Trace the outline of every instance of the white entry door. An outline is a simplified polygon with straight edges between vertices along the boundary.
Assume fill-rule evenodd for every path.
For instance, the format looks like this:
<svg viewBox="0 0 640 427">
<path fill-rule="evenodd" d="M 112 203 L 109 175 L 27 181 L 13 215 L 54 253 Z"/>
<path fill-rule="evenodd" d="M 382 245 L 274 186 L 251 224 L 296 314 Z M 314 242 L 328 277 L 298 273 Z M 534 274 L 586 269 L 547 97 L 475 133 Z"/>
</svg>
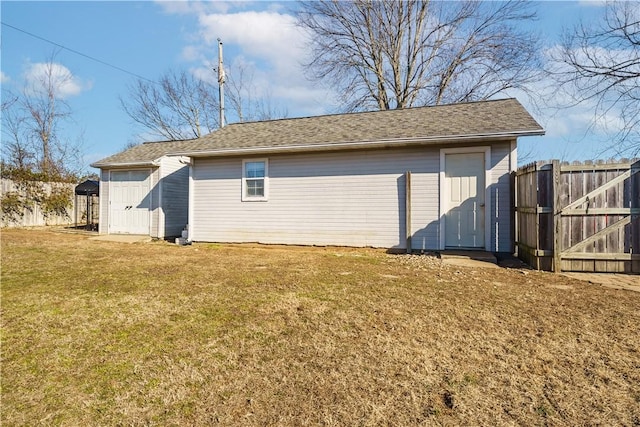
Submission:
<svg viewBox="0 0 640 427">
<path fill-rule="evenodd" d="M 463 154 L 446 154 L 445 161 L 445 246 L 455 248 L 485 248 L 485 153 L 465 153 Z"/>
<path fill-rule="evenodd" d="M 149 219 L 151 202 L 150 185 L 150 170 L 129 170 L 127 171 L 111 171 L 109 200 L 110 199 L 109 233 L 120 234 L 149 234 Z"/>
</svg>

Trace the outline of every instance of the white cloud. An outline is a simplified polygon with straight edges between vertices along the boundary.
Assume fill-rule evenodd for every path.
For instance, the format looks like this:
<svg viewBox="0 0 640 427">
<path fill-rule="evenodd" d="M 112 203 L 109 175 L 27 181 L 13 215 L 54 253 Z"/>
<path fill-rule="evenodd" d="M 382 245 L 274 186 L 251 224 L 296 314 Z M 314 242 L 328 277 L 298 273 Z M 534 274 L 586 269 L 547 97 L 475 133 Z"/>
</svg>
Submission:
<svg viewBox="0 0 640 427">
<path fill-rule="evenodd" d="M 156 0 L 155 3 L 159 5 L 164 12 L 168 14 L 179 14 L 177 15 L 195 14 L 203 12 L 205 8 L 202 2 L 196 1 L 180 0 L 168 1 L 160 0 Z"/>
<path fill-rule="evenodd" d="M 191 67 L 191 72 L 196 76 L 213 84 L 217 82 L 212 68 L 217 68 L 217 38 L 221 39 L 224 45 L 225 67 L 228 76 L 232 78 L 238 64 L 243 64 L 246 70 L 252 74 L 252 97 L 266 96 L 289 112 L 291 116 L 320 114 L 325 112 L 332 93 L 325 88 L 319 88 L 306 78 L 302 66 L 307 54 L 304 45 L 306 36 L 300 28 L 295 25 L 296 20 L 293 15 L 286 13 L 284 5 L 277 3 L 263 4 L 258 6 L 259 10 L 249 10 L 256 7 L 256 3 L 244 2 L 173 2 L 169 3 L 162 2 L 158 3 L 166 13 L 183 14 L 193 14 L 197 19 L 198 25 L 180 55 L 184 61 L 199 64 Z"/>
<path fill-rule="evenodd" d="M 244 8 L 251 4 L 251 2 L 243 1 L 209 1 L 187 0 L 155 0 L 155 3 L 159 5 L 165 13 L 170 14 L 189 15 L 187 14 L 200 15 L 210 13 L 226 13 L 235 8 Z"/>
<path fill-rule="evenodd" d="M 578 2 L 581 6 L 596 7 L 602 7 L 606 6 L 607 2 L 607 0 L 579 0 L 579 2 Z"/>
<path fill-rule="evenodd" d="M 197 46 L 190 45 L 183 47 L 181 54 L 182 59 L 189 62 L 200 60 L 204 59 L 202 54 Z"/>
<path fill-rule="evenodd" d="M 80 94 L 83 90 L 88 90 L 92 87 L 90 83 L 83 83 L 78 77 L 74 76 L 68 68 L 61 64 L 60 63 L 35 63 L 29 64 L 24 74 L 27 90 L 33 94 L 45 94 L 49 85 L 55 91 L 56 95 L 62 98 L 66 98 Z"/>
<path fill-rule="evenodd" d="M 303 43 L 304 35 L 299 28 L 295 26 L 295 18 L 291 15 L 267 11 L 261 12 L 251 11 L 228 14 L 212 14 L 199 16 L 199 20 L 201 27 L 200 34 L 206 42 L 212 44 L 220 37 L 224 43 L 237 45 L 245 55 L 262 59 L 278 68 L 282 65 L 288 66 L 293 63 L 298 63 L 304 56 Z"/>
<path fill-rule="evenodd" d="M 304 43 L 307 37 L 300 28 L 295 25 L 295 17 L 289 14 L 277 12 L 272 9 L 265 11 L 247 11 L 225 14 L 213 13 L 199 16 L 201 39 L 211 46 L 220 38 L 229 51 L 239 52 L 235 58 L 229 58 L 225 51 L 225 63 L 233 64 L 235 60 L 255 65 L 254 72 L 254 86 L 265 88 L 264 92 L 277 99 L 294 115 L 307 115 L 324 113 L 330 93 L 325 89 L 320 89 L 306 78 L 302 67 L 306 54 Z"/>
<path fill-rule="evenodd" d="M 4 73 L 5 72 L 0 71 L 0 83 L 3 84 L 7 83 L 11 80 L 9 76 Z"/>
<path fill-rule="evenodd" d="M 224 37 L 227 41 L 239 44 L 252 51 L 258 53 L 265 47 L 282 45 L 284 41 L 291 42 L 287 37 L 295 34 L 295 18 L 290 15 L 270 12 L 247 11 L 229 14 L 209 14 L 200 16 L 199 21 L 202 27 L 201 33 L 207 42 L 211 42 L 218 36 Z"/>
</svg>

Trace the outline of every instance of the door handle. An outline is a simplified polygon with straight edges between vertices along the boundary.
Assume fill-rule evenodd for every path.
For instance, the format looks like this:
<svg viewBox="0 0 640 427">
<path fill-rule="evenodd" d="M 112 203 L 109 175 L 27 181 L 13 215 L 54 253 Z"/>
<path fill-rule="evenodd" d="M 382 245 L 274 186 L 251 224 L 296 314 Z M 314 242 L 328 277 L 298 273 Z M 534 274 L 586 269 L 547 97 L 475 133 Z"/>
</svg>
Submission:
<svg viewBox="0 0 640 427">
<path fill-rule="evenodd" d="M 478 206 L 482 207 L 485 207 L 485 203 L 482 203 Z"/>
</svg>

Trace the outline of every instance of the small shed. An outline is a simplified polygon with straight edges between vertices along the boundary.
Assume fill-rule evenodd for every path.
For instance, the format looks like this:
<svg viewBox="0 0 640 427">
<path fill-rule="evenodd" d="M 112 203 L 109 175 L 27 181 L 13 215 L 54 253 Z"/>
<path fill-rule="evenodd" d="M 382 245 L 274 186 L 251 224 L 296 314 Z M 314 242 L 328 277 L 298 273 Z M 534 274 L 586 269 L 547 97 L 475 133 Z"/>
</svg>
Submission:
<svg viewBox="0 0 640 427">
<path fill-rule="evenodd" d="M 86 230 L 97 231 L 98 227 L 99 213 L 99 182 L 95 180 L 86 180 L 75 187 L 75 228 L 84 227 Z M 79 225 L 81 221 L 83 225 Z"/>
<path fill-rule="evenodd" d="M 184 150 L 192 144 L 191 140 L 185 141 L 163 141 L 142 143 L 94 163 L 90 166 L 100 169 L 100 234 L 129 234 L 148 235 L 153 238 L 166 239 L 181 236 L 188 220 L 189 168 L 189 158 L 170 155 L 172 151 Z"/>
</svg>

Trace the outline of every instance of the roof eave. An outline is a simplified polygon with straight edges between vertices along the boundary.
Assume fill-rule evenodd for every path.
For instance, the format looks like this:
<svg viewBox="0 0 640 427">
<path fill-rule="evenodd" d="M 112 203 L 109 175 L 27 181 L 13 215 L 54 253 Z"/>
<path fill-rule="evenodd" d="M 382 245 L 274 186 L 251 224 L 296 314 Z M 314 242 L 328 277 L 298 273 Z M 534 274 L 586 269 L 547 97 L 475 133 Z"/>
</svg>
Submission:
<svg viewBox="0 0 640 427">
<path fill-rule="evenodd" d="M 96 168 L 100 169 L 111 168 L 120 168 L 143 167 L 155 167 L 160 165 L 159 159 L 155 159 L 157 160 L 145 161 L 119 162 L 98 162 L 90 164 L 90 166 Z"/>
<path fill-rule="evenodd" d="M 424 138 L 412 138 L 390 139 L 370 141 L 360 141 L 303 145 L 276 146 L 220 149 L 212 150 L 196 150 L 172 153 L 174 155 L 193 157 L 212 157 L 242 155 L 289 153 L 324 151 L 332 151 L 377 148 L 404 147 L 406 146 L 477 142 L 493 140 L 508 140 L 523 136 L 540 136 L 545 134 L 545 130 L 541 129 L 497 133 L 462 135 L 442 136 Z"/>
</svg>

